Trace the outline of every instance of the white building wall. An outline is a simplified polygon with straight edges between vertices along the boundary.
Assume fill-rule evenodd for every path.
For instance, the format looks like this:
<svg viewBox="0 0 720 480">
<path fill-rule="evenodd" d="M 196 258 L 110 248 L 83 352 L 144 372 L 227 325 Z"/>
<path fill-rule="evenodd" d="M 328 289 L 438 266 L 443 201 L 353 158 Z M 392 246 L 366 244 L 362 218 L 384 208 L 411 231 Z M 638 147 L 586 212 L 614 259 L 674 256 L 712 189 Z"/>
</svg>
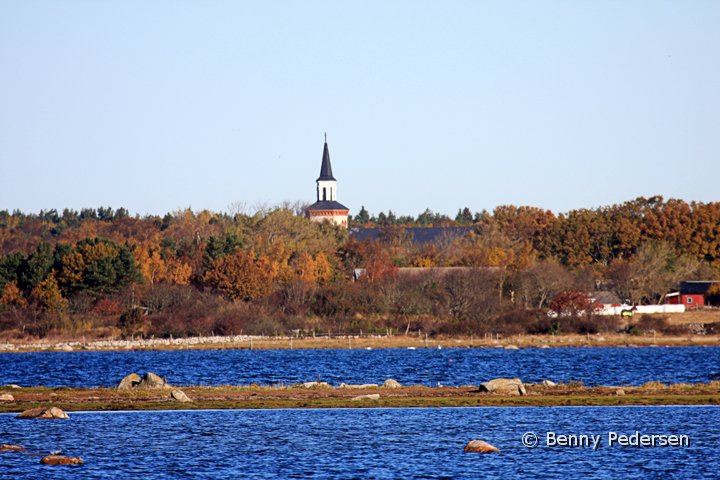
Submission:
<svg viewBox="0 0 720 480">
<path fill-rule="evenodd" d="M 686 311 L 684 304 L 676 305 L 664 304 L 662 305 L 637 305 L 635 313 L 639 314 L 644 313 L 648 314 L 661 313 L 682 313 Z M 623 306 L 606 306 L 601 309 L 597 309 L 594 313 L 601 315 L 621 315 L 622 310 L 629 310 L 633 307 L 627 305 Z"/>
</svg>

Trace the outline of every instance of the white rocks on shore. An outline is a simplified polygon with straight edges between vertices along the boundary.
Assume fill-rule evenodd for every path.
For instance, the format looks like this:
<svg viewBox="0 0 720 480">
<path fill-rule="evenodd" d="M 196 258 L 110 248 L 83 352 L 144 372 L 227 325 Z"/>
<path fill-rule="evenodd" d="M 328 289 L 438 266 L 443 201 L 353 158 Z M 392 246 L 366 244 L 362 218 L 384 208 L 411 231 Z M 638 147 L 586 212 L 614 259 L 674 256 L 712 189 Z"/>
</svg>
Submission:
<svg viewBox="0 0 720 480">
<path fill-rule="evenodd" d="M 354 401 L 373 400 L 379 400 L 380 398 L 380 394 L 369 394 L 367 395 L 362 395 L 354 397 L 350 400 Z"/>
<path fill-rule="evenodd" d="M 74 342 L 48 343 L 36 342 L 38 343 L 16 344 L 4 343 L 0 344 L 0 351 L 33 350 L 59 350 L 64 351 L 87 350 L 121 350 L 161 348 L 165 346 L 183 346 L 188 347 L 196 345 L 231 344 L 249 344 L 253 340 L 257 341 L 276 338 L 276 337 L 241 335 L 232 336 L 212 336 L 181 338 L 161 338 L 118 340 L 99 340 L 87 342 L 80 341 Z"/>
<path fill-rule="evenodd" d="M 302 387 L 308 389 L 328 389 L 333 387 L 326 382 L 318 381 L 314 381 L 312 382 L 305 382 L 299 385 Z"/>
</svg>

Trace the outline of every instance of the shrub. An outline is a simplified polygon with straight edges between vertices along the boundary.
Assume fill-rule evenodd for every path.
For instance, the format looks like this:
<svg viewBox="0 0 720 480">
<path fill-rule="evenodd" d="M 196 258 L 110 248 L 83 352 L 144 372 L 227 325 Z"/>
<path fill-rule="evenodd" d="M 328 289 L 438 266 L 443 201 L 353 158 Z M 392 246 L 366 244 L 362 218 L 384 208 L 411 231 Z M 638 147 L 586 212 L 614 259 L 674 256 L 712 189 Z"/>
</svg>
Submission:
<svg viewBox="0 0 720 480">
<path fill-rule="evenodd" d="M 515 335 L 525 333 L 535 333 L 537 323 L 547 318 L 541 310 L 513 309 L 499 315 L 487 324 L 486 331 L 479 333 L 500 333 L 506 335 Z"/>
<path fill-rule="evenodd" d="M 634 324 L 629 325 L 626 330 L 628 333 L 636 335 L 643 335 L 655 332 L 666 335 L 679 335 L 687 333 L 687 328 L 682 325 L 673 325 L 669 324 L 666 318 L 659 315 L 641 315 L 640 319 Z"/>
</svg>

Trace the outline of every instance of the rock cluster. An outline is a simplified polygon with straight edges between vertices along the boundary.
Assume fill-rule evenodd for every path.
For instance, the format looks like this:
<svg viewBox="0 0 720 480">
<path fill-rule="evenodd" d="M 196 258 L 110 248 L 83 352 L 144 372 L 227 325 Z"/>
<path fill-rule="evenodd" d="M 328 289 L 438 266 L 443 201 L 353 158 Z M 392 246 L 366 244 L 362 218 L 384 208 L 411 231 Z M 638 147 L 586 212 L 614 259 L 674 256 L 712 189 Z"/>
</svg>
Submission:
<svg viewBox="0 0 720 480">
<path fill-rule="evenodd" d="M 22 412 L 15 418 L 24 419 L 66 419 L 70 418 L 64 411 L 59 408 L 55 407 L 46 408 L 44 407 L 39 407 L 31 409 Z"/>
<path fill-rule="evenodd" d="M 3 394 L 1 395 L 0 396 L 0 401 L 9 401 L 11 402 L 15 400 L 12 394 Z"/>
<path fill-rule="evenodd" d="M 493 393 L 501 395 L 526 395 L 527 393 L 522 381 L 518 378 L 509 379 L 499 378 L 480 384 L 479 389 L 480 391 Z"/>
</svg>

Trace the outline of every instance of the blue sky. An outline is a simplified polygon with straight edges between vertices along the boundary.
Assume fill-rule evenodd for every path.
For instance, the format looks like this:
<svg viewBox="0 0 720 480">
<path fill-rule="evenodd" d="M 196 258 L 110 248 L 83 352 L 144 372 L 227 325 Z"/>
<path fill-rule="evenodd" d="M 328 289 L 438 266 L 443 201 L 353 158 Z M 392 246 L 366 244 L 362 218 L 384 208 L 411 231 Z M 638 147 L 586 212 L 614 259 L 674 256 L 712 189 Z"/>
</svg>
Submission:
<svg viewBox="0 0 720 480">
<path fill-rule="evenodd" d="M 390 209 L 399 214 L 417 214 L 426 208 L 453 215 L 464 205 L 476 211 L 504 204 L 531 205 L 558 211 L 612 204 L 653 194 L 699 201 L 720 201 L 717 176 L 720 154 L 720 1 L 365 1 L 361 2 L 275 1 L 0 1 L 0 209 L 34 212 L 48 208 L 124 207 L 137 214 L 160 214 L 186 207 L 225 212 L 233 202 L 274 204 L 287 200 L 313 201 L 322 152 L 323 134 L 327 132 L 339 200 L 356 213 L 363 204 L 373 213 Z"/>
</svg>

